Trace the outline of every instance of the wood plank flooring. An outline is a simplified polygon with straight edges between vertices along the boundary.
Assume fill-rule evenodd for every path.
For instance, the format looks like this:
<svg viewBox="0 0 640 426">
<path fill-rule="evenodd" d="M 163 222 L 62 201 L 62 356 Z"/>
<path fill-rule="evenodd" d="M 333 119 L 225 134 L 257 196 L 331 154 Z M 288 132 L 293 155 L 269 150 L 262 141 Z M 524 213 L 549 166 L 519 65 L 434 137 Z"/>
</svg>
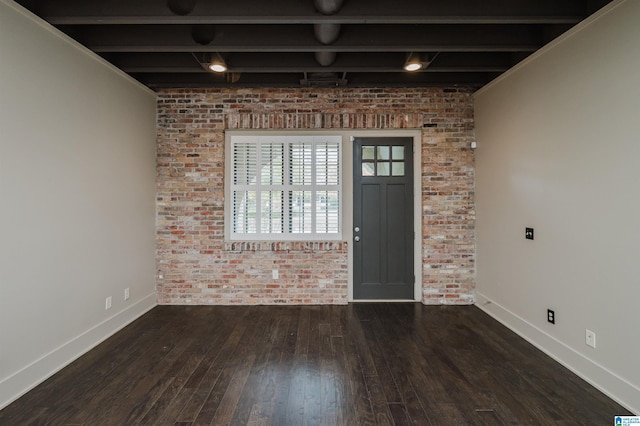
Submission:
<svg viewBox="0 0 640 426">
<path fill-rule="evenodd" d="M 253 306 L 247 307 L 159 306 L 0 412 L 0 425 L 54 424 L 58 425 L 413 425 L 609 425 L 615 416 L 630 413 L 473 306 L 424 306 L 420 304 L 354 304 L 346 306 Z"/>
</svg>

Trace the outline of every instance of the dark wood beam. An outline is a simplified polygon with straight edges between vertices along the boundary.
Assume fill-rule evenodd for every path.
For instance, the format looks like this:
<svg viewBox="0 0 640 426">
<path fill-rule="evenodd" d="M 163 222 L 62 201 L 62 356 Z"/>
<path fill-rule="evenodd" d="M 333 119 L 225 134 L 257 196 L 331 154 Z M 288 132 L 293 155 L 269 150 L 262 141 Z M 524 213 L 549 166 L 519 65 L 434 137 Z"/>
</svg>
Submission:
<svg viewBox="0 0 640 426">
<path fill-rule="evenodd" d="M 166 1 L 152 0 L 121 1 L 117 0 L 88 1 L 82 0 L 40 0 L 35 7 L 40 15 L 55 25 L 66 24 L 80 25 L 93 24 L 286 24 L 294 23 L 307 24 L 326 22 L 349 24 L 363 23 L 402 24 L 525 24 L 576 23 L 587 15 L 586 0 L 507 0 L 464 0 L 441 2 L 432 2 L 421 0 L 403 0 L 380 2 L 373 2 L 369 0 L 347 0 L 337 14 L 325 16 L 316 11 L 311 0 L 251 0 L 226 2 L 198 1 L 191 13 L 181 16 L 173 14 L 169 9 Z"/>
<path fill-rule="evenodd" d="M 332 65 L 324 67 L 319 65 L 312 54 L 306 53 L 276 54 L 252 53 L 235 53 L 225 57 L 230 72 L 253 73 L 290 73 L 313 72 L 338 72 L 359 73 L 363 72 L 384 73 L 405 73 L 402 67 L 406 56 L 401 53 L 376 53 L 372 54 L 360 53 L 339 54 Z M 207 62 L 206 54 L 194 55 L 187 53 L 149 53 L 139 54 L 119 53 L 108 56 L 110 61 L 127 73 L 197 73 L 210 72 L 200 65 Z M 426 68 L 418 72 L 437 73 L 449 72 L 454 73 L 505 72 L 512 64 L 508 55 L 470 54 L 441 54 Z"/>
<path fill-rule="evenodd" d="M 216 26 L 213 41 L 207 45 L 198 44 L 192 39 L 192 26 L 164 26 L 160 25 L 144 26 L 88 26 L 84 27 L 64 26 L 60 28 L 70 33 L 79 41 L 96 52 L 253 52 L 309 52 L 326 51 L 349 52 L 466 51 L 472 52 L 485 51 L 534 51 L 543 45 L 540 27 L 536 26 L 462 25 L 458 26 L 434 25 L 347 25 L 343 27 L 337 41 L 329 46 L 316 41 L 311 25 L 270 26 L 266 25 L 226 25 Z"/>
<path fill-rule="evenodd" d="M 233 16 L 229 17 L 213 16 L 139 16 L 98 16 L 60 17 L 43 15 L 45 20 L 54 25 L 187 25 L 218 24 L 239 25 L 243 24 L 254 25 L 266 24 L 273 25 L 336 23 L 341 24 L 446 24 L 450 25 L 465 24 L 518 24 L 522 25 L 533 24 L 576 24 L 585 18 L 581 15 L 563 16 L 424 16 L 396 16 L 315 16 L 271 17 L 265 18 L 250 16 Z"/>
<path fill-rule="evenodd" d="M 300 87 L 300 82 L 304 77 L 304 73 L 251 73 L 241 74 L 240 79 L 234 83 L 229 82 L 226 76 L 212 73 L 202 73 L 196 74 L 188 73 L 163 74 L 159 73 L 141 74 L 131 74 L 144 84 L 154 88 L 163 87 Z M 415 74 L 401 73 L 347 73 L 346 78 L 349 86 L 463 86 L 478 87 L 487 83 L 498 73 L 472 73 L 449 74 L 441 73 L 419 73 Z"/>
</svg>

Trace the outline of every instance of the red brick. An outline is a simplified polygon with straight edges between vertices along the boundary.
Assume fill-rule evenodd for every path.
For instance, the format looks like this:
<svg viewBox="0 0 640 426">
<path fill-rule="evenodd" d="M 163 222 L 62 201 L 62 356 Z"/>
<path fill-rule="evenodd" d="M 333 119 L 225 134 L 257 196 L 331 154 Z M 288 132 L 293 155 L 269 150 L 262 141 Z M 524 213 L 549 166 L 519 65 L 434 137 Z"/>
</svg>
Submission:
<svg viewBox="0 0 640 426">
<path fill-rule="evenodd" d="M 279 304 L 322 303 L 341 304 L 347 302 L 347 243 L 261 242 L 228 243 L 223 241 L 224 217 L 224 129 L 402 129 L 413 128 L 422 130 L 422 201 L 424 215 L 423 226 L 423 303 L 472 303 L 475 278 L 474 156 L 468 145 L 473 139 L 473 105 L 471 92 L 465 89 L 410 88 L 388 89 L 266 89 L 180 89 L 160 91 L 158 99 L 158 195 L 157 254 L 158 272 L 166 277 L 157 283 L 159 303 L 164 304 Z M 280 270 L 280 279 L 274 284 L 271 275 L 272 268 Z"/>
</svg>

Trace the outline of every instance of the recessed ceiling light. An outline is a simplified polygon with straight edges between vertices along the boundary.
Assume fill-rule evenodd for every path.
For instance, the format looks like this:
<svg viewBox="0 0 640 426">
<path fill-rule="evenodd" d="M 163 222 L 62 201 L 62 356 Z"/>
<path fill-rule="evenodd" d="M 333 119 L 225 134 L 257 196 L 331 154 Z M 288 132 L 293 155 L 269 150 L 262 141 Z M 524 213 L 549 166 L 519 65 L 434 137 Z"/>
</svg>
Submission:
<svg viewBox="0 0 640 426">
<path fill-rule="evenodd" d="M 210 69 L 215 72 L 223 72 L 227 71 L 227 67 L 223 64 L 219 63 L 211 63 L 209 66 Z"/>
<path fill-rule="evenodd" d="M 419 54 L 411 53 L 408 56 L 403 68 L 407 71 L 417 71 L 423 68 L 423 63 Z"/>
<path fill-rule="evenodd" d="M 210 62 L 209 65 L 209 69 L 215 72 L 219 73 L 226 72 L 228 68 L 225 62 L 221 56 L 217 53 L 215 53 L 212 57 Z"/>
<path fill-rule="evenodd" d="M 405 64 L 404 69 L 407 71 L 416 71 L 421 69 L 422 68 L 422 64 L 418 62 L 412 62 L 414 63 L 409 63 Z"/>
</svg>

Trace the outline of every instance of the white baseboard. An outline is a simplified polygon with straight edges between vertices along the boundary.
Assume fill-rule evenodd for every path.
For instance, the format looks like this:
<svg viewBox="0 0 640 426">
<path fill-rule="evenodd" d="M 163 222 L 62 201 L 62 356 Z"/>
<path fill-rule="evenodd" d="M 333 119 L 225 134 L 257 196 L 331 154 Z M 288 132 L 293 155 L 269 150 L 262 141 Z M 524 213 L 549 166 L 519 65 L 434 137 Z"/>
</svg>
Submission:
<svg viewBox="0 0 640 426">
<path fill-rule="evenodd" d="M 638 414 L 640 413 L 640 388 L 620 377 L 603 366 L 589 359 L 572 348 L 541 330 L 521 317 L 502 306 L 481 293 L 476 292 L 476 306 L 555 360 L 603 393 L 632 412 Z"/>
<path fill-rule="evenodd" d="M 8 377 L 0 381 L 0 409 L 5 407 L 93 348 L 157 305 L 156 293 L 154 292 L 67 342 Z"/>
</svg>

